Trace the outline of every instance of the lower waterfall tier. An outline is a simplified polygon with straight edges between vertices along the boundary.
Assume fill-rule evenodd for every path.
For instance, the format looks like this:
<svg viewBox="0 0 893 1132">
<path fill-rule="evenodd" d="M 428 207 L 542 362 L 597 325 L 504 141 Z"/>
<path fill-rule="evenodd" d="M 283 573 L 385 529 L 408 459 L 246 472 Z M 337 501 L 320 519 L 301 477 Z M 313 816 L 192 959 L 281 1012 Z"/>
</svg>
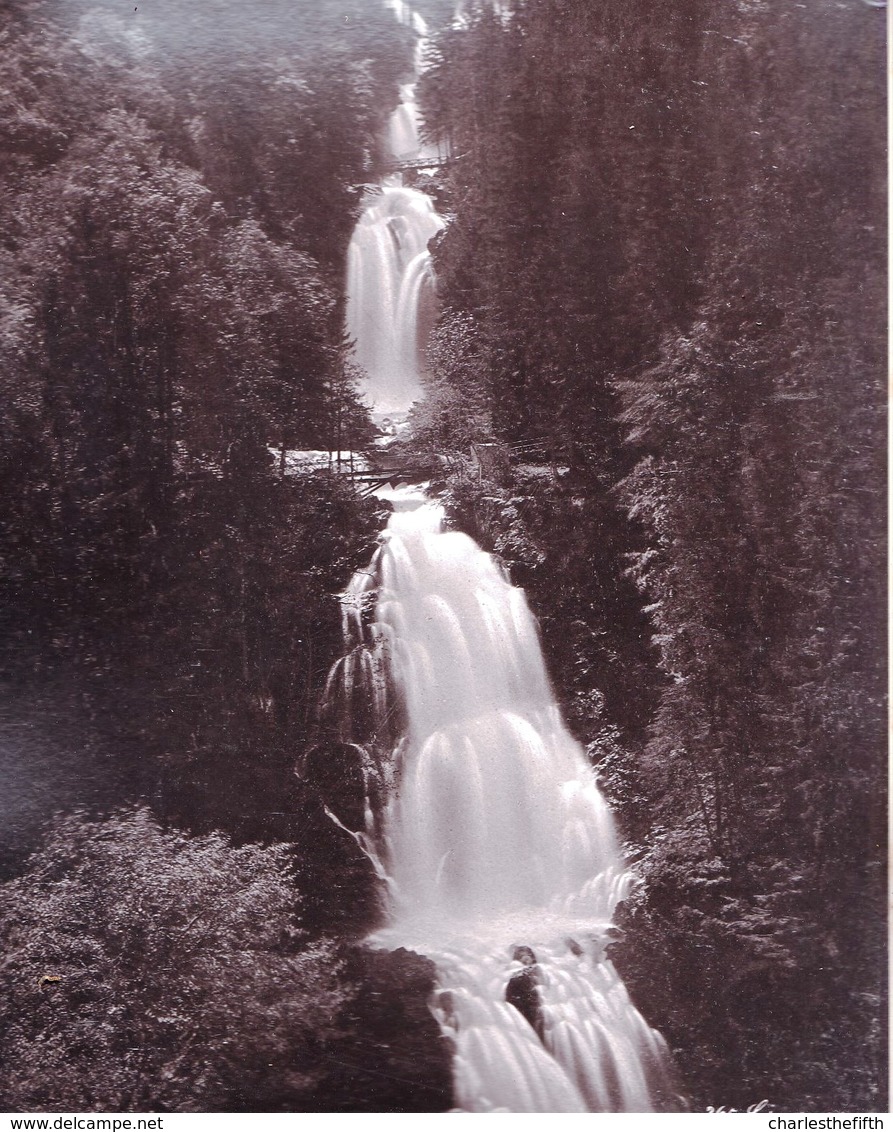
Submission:
<svg viewBox="0 0 893 1132">
<path fill-rule="evenodd" d="M 614 909 L 633 881 L 619 850 L 613 820 L 584 751 L 566 729 L 547 677 L 536 624 L 521 590 L 511 585 L 493 558 L 462 533 L 443 531 L 441 508 L 404 490 L 370 570 L 358 576 L 346 595 L 345 627 L 351 660 L 334 671 L 329 692 L 334 705 L 364 701 L 378 718 L 367 731 L 383 740 L 398 708 L 404 731 L 396 744 L 368 757 L 370 787 L 366 830 L 356 835 L 385 882 L 387 923 L 370 941 L 375 946 L 412 949 L 436 962 L 439 985 L 432 1008 L 455 1051 L 455 1097 L 462 1110 L 541 1112 L 608 1111 L 644 1112 L 674 1106 L 663 1039 L 639 1015 L 606 954 Z"/>
</svg>

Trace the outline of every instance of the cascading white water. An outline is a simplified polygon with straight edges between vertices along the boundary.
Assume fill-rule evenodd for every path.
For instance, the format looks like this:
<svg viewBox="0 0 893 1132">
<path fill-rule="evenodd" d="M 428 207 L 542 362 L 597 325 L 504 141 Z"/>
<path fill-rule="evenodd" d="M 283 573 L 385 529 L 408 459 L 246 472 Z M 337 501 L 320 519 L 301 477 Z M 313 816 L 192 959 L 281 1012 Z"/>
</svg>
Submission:
<svg viewBox="0 0 893 1132">
<path fill-rule="evenodd" d="M 395 698 L 403 708 L 404 734 L 378 772 L 383 802 L 359 838 L 387 883 L 387 924 L 371 940 L 377 946 L 412 949 L 434 960 L 440 977 L 434 1012 L 455 1049 L 456 1103 L 463 1111 L 651 1111 L 670 1102 L 663 1041 L 638 1015 L 605 952 L 614 908 L 631 883 L 619 853 L 611 817 L 582 750 L 564 727 L 545 672 L 536 626 L 522 592 L 507 581 L 494 561 L 464 534 L 442 530 L 442 510 L 422 495 L 403 492 L 372 567 L 353 583 L 347 614 L 352 663 L 332 684 L 361 684 L 382 722 L 392 713 Z M 528 1010 L 512 1002 L 511 988 L 527 981 Z M 372 621 L 363 627 L 360 612 L 377 590 Z"/>
<path fill-rule="evenodd" d="M 606 953 L 614 909 L 632 883 L 619 852 L 613 822 L 585 756 L 562 722 L 545 670 L 536 627 L 522 591 L 510 585 L 492 558 L 463 533 L 444 531 L 442 510 L 418 490 L 390 493 L 395 510 L 370 569 L 357 574 L 343 597 L 346 654 L 331 673 L 325 699 L 342 741 L 358 750 L 367 788 L 366 829 L 352 833 L 385 885 L 386 923 L 369 942 L 378 947 L 412 949 L 434 960 L 439 976 L 433 1011 L 454 1049 L 456 1106 L 462 1110 L 535 1112 L 642 1111 L 675 1107 L 663 1040 L 638 1014 Z M 396 183 L 384 183 L 358 222 L 350 248 L 348 322 L 373 405 L 379 411 L 403 410 L 418 395 L 419 308 L 431 279 L 427 242 L 443 225 L 428 197 Z M 391 151 L 404 158 L 419 152 L 413 84 L 408 84 L 390 126 Z M 404 0 L 385 0 L 390 9 L 422 37 L 426 30 Z"/>
<path fill-rule="evenodd" d="M 428 242 L 444 225 L 427 196 L 410 188 L 388 184 L 374 197 L 362 215 L 353 234 L 348 254 L 348 333 L 355 341 L 355 359 L 369 377 L 365 392 L 378 412 L 404 412 L 420 394 L 419 376 L 422 328 L 429 319 L 422 318 L 434 298 Z"/>
<path fill-rule="evenodd" d="M 355 343 L 355 359 L 366 375 L 366 396 L 379 413 L 404 413 L 419 396 L 425 334 L 433 319 L 434 290 L 428 243 L 445 226 L 428 196 L 402 184 L 402 173 L 385 176 L 378 190 L 371 193 L 351 239 L 348 255 L 347 286 L 347 331 Z M 422 70 L 427 26 L 402 0 L 389 0 L 387 6 L 417 35 L 412 81 L 400 86 L 400 101 L 388 124 L 386 146 L 393 163 L 441 162 L 443 154 L 438 146 L 421 145 L 419 138 L 419 115 L 415 95 L 415 82 Z"/>
</svg>

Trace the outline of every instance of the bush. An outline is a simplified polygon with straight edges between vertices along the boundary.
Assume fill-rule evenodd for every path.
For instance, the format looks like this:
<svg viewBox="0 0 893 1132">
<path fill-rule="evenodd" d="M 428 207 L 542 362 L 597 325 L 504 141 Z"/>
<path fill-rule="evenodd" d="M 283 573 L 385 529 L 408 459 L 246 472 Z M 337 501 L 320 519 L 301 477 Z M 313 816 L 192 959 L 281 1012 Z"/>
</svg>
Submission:
<svg viewBox="0 0 893 1132">
<path fill-rule="evenodd" d="M 710 1106 L 742 1110 L 763 1100 L 772 1111 L 886 1112 L 883 1018 L 884 944 L 882 909 L 874 907 L 868 917 L 835 920 L 835 891 L 847 890 L 855 907 L 860 898 L 853 876 L 841 870 L 826 878 L 809 863 L 769 862 L 753 867 L 746 877 L 734 876 L 721 861 L 701 856 L 701 831 L 694 827 L 684 832 L 657 827 L 649 851 L 636 866 L 645 881 L 621 909 L 622 940 L 611 953 L 637 1005 L 673 1048 L 693 1111 L 703 1111 Z M 815 904 L 827 910 L 824 918 L 815 917 Z"/>
<path fill-rule="evenodd" d="M 289 846 L 234 848 L 218 834 L 197 838 L 162 829 L 145 809 L 95 822 L 78 813 L 59 820 L 25 874 L 0 887 L 0 933 L 5 954 L 0 1012 L 5 1038 L 0 1087 L 8 1111 L 184 1111 L 295 1108 L 321 1078 L 316 1050 L 334 1031 L 334 1018 L 348 996 L 338 985 L 338 966 L 327 943 L 307 944 L 298 926 Z"/>
</svg>

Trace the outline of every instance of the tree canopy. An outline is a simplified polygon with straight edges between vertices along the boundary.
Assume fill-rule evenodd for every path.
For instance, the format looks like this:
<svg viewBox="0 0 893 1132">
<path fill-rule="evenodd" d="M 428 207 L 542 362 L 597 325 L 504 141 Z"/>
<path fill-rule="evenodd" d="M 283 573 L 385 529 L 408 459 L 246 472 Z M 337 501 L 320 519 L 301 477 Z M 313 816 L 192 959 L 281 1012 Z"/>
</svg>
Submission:
<svg viewBox="0 0 893 1132">
<path fill-rule="evenodd" d="M 644 848 L 645 887 L 630 907 L 629 977 L 645 1001 L 653 994 L 655 1021 L 684 1050 L 695 1095 L 714 1105 L 730 1089 L 711 1047 L 748 1068 L 730 1104 L 747 1103 L 762 1091 L 778 1105 L 832 1109 L 880 1105 L 877 1044 L 863 1056 L 848 1044 L 859 1028 L 875 1031 L 882 984 L 883 739 L 884 664 L 879 633 L 882 585 L 884 268 L 882 17 L 865 5 L 661 3 L 644 17 L 627 4 L 553 0 L 474 5 L 436 37 L 420 89 L 428 131 L 449 141 L 453 155 L 437 184 L 452 221 L 434 253 L 445 311 L 432 345 L 432 401 L 419 420 L 424 435 L 461 447 L 449 396 L 473 405 L 478 438 L 504 445 L 514 465 L 499 483 L 453 479 L 453 514 L 505 557 L 535 602 L 558 687 L 632 838 Z M 719 1017 L 739 1019 L 734 1036 L 716 1037 Z M 707 963 L 707 986 L 698 1002 L 690 985 Z M 824 1006 L 805 987 L 815 977 L 828 989 Z M 790 1027 L 778 1024 L 778 1001 L 790 1010 Z M 450 355 L 441 337 L 460 327 Z"/>
</svg>

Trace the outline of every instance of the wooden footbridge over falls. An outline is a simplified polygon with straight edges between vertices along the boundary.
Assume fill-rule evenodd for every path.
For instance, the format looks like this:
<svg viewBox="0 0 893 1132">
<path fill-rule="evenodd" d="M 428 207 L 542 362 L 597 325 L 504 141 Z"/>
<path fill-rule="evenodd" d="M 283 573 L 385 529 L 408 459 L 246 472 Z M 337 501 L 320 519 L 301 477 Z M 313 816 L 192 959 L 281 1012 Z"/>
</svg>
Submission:
<svg viewBox="0 0 893 1132">
<path fill-rule="evenodd" d="M 499 480 L 507 474 L 509 464 L 515 462 L 542 462 L 545 458 L 544 452 L 545 440 L 541 438 L 534 441 L 507 446 L 495 442 L 474 444 L 467 453 L 460 456 L 429 452 L 395 451 L 385 449 L 355 453 L 345 450 L 337 451 L 293 452 L 288 462 L 288 475 L 324 471 L 350 479 L 364 496 L 386 486 L 417 483 L 443 476 L 457 470 L 457 460 L 465 471 L 475 475 Z"/>
<path fill-rule="evenodd" d="M 386 173 L 432 169 L 442 169 L 448 164 L 449 159 L 445 158 L 433 159 L 417 158 L 408 160 L 392 160 L 382 166 Z"/>
<path fill-rule="evenodd" d="M 384 451 L 366 456 L 363 468 L 342 465 L 337 469 L 357 484 L 362 494 L 367 494 L 386 486 L 420 482 L 444 475 L 454 470 L 455 460 L 445 454 L 407 452 L 391 453 Z M 506 473 L 510 461 L 537 458 L 541 453 L 543 439 L 510 446 L 493 443 L 472 444 L 469 454 L 472 474 L 491 476 L 498 479 Z"/>
<path fill-rule="evenodd" d="M 458 158 L 443 156 L 442 157 L 412 158 L 403 159 L 395 158 L 380 164 L 377 169 L 380 176 L 386 176 L 397 173 L 407 173 L 411 176 L 417 173 L 436 170 L 443 171 Z"/>
<path fill-rule="evenodd" d="M 350 478 L 358 487 L 362 494 L 367 494 L 386 486 L 421 482 L 447 470 L 448 462 L 445 458 L 434 454 L 401 453 L 372 456 L 368 462 L 369 466 L 359 469 L 341 468 L 342 473 Z"/>
</svg>

